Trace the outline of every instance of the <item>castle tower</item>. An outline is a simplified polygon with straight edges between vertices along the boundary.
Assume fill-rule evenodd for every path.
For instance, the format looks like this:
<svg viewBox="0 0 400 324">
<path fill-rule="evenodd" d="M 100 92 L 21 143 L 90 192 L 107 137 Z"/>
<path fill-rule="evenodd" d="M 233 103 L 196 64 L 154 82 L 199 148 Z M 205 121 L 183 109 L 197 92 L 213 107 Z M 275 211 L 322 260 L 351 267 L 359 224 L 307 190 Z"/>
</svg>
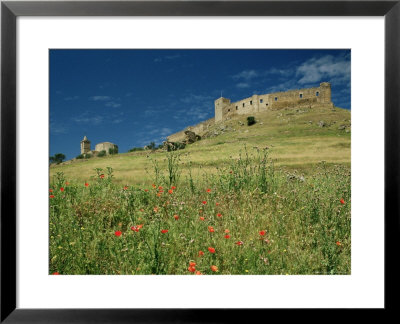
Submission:
<svg viewBox="0 0 400 324">
<path fill-rule="evenodd" d="M 226 108 L 231 104 L 230 99 L 222 97 L 218 98 L 220 99 L 215 100 L 215 122 L 217 122 L 222 121 L 223 117 L 226 113 Z"/>
<path fill-rule="evenodd" d="M 323 82 L 321 83 L 320 84 L 321 94 L 320 98 L 320 102 L 323 103 L 331 103 L 331 84 L 328 82 Z"/>
<path fill-rule="evenodd" d="M 80 143 L 81 145 L 81 154 L 83 154 L 91 151 L 90 144 L 91 143 L 87 138 L 85 135 L 83 139 Z"/>
</svg>

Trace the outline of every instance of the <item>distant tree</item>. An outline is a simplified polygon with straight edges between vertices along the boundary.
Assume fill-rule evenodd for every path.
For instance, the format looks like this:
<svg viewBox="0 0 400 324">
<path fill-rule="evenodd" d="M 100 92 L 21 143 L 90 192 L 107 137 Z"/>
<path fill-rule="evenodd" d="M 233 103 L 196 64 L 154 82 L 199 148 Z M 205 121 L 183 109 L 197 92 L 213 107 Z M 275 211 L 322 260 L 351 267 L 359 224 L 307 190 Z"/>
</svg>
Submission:
<svg viewBox="0 0 400 324">
<path fill-rule="evenodd" d="M 110 155 L 117 154 L 118 154 L 118 147 L 116 144 L 113 148 L 109 148 L 109 153 Z"/>
<path fill-rule="evenodd" d="M 151 144 L 147 145 L 148 149 L 153 150 L 155 150 L 156 146 L 155 142 L 151 142 L 149 143 Z"/>
<path fill-rule="evenodd" d="M 63 162 L 63 159 L 64 161 L 66 157 L 65 155 L 61 153 L 58 153 L 53 156 L 51 156 L 49 157 L 49 161 L 50 163 L 54 163 L 58 164 L 62 162 Z"/>
</svg>

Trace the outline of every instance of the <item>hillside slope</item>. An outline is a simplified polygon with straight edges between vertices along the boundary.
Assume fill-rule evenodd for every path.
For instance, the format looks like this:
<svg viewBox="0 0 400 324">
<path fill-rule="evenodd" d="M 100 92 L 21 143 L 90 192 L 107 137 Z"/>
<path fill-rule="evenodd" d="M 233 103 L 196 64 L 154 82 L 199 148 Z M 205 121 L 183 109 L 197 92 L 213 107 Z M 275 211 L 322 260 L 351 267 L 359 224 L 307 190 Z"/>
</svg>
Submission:
<svg viewBox="0 0 400 324">
<path fill-rule="evenodd" d="M 188 146 L 183 150 L 179 151 L 182 155 L 182 169 L 184 174 L 188 173 L 189 160 L 191 164 L 193 177 L 200 177 L 209 172 L 215 172 L 216 167 L 225 165 L 228 160 L 237 156 L 246 149 L 251 153 L 256 148 L 263 148 L 268 147 L 269 155 L 278 167 L 300 170 L 302 172 L 312 172 L 313 165 L 322 161 L 329 163 L 350 165 L 351 149 L 351 112 L 344 109 L 312 108 L 304 109 L 289 108 L 255 114 L 256 124 L 247 127 L 246 116 L 239 116 L 230 120 L 216 124 L 207 131 L 202 140 Z M 114 175 L 116 183 L 131 184 L 151 183 L 152 179 L 153 160 L 157 160 L 161 169 L 165 167 L 165 152 L 160 150 L 156 152 L 145 152 L 123 153 L 118 155 L 79 161 L 72 163 L 64 163 L 50 168 L 50 177 L 54 176 L 58 172 L 63 172 L 67 179 L 74 181 L 87 181 L 95 174 L 94 169 L 112 167 L 114 171 Z"/>
</svg>

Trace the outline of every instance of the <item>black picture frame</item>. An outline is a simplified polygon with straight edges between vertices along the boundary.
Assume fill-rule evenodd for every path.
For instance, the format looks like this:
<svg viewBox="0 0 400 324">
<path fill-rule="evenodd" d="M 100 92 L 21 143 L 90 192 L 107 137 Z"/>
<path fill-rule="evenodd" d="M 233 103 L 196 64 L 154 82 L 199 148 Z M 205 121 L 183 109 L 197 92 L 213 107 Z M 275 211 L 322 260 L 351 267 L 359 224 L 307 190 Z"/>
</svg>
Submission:
<svg viewBox="0 0 400 324">
<path fill-rule="evenodd" d="M 399 209 L 400 205 L 399 184 L 400 175 L 399 168 L 400 144 L 399 140 L 400 118 L 400 0 L 390 1 L 318 1 L 122 1 L 89 1 L 1 1 L 1 242 L 1 306 L 0 321 L 6 323 L 127 323 L 214 322 L 236 322 L 241 315 L 263 318 L 267 321 L 271 317 L 265 317 L 267 309 L 222 309 L 206 310 L 182 309 L 16 309 L 17 294 L 16 289 L 16 167 L 17 163 L 16 154 L 16 20 L 18 16 L 384 16 L 385 20 L 385 176 L 385 306 L 384 311 L 395 310 L 397 305 L 395 301 L 399 280 L 395 264 L 398 258 L 398 253 L 396 240 L 399 236 Z"/>
</svg>

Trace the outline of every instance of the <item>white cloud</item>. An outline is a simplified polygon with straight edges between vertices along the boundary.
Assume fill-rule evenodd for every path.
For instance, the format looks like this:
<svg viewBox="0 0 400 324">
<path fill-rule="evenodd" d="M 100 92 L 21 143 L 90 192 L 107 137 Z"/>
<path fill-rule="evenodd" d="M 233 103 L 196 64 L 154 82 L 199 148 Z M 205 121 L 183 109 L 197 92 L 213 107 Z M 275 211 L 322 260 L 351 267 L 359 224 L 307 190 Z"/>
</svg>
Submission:
<svg viewBox="0 0 400 324">
<path fill-rule="evenodd" d="M 317 58 L 313 58 L 305 62 L 298 67 L 295 75 L 299 78 L 298 83 L 302 85 L 311 84 L 323 81 L 329 81 L 332 83 L 348 83 L 350 80 L 350 75 L 351 67 L 350 60 L 344 57 L 336 57 L 331 55 L 327 55 L 322 57 Z"/>
<path fill-rule="evenodd" d="M 250 86 L 250 84 L 248 83 L 243 82 L 236 84 L 236 87 L 239 88 L 249 88 Z"/>
<path fill-rule="evenodd" d="M 232 76 L 232 78 L 238 80 L 238 79 L 242 79 L 248 81 L 259 76 L 259 74 L 257 71 L 253 70 L 244 70 L 237 74 Z"/>
<path fill-rule="evenodd" d="M 104 122 L 104 117 L 100 115 L 91 115 L 87 112 L 77 117 L 72 118 L 73 121 L 80 124 L 84 123 L 87 124 L 98 125 Z"/>
<path fill-rule="evenodd" d="M 176 54 L 172 55 L 168 55 L 161 57 L 156 58 L 155 57 L 154 62 L 158 63 L 163 61 L 166 60 L 172 60 L 177 59 L 182 57 L 183 56 L 179 54 Z"/>
<path fill-rule="evenodd" d="M 121 104 L 113 102 L 114 101 L 109 101 L 111 102 L 108 102 L 104 105 L 108 107 L 116 108 L 121 106 Z"/>
<path fill-rule="evenodd" d="M 109 96 L 93 96 L 89 98 L 90 100 L 97 101 L 107 101 L 113 99 Z"/>
<path fill-rule="evenodd" d="M 66 134 L 67 132 L 67 128 L 63 125 L 61 125 L 52 121 L 50 121 L 50 133 L 53 134 Z"/>
<path fill-rule="evenodd" d="M 68 96 L 70 97 L 65 97 L 64 100 L 67 101 L 71 101 L 79 99 L 79 96 Z"/>
</svg>

